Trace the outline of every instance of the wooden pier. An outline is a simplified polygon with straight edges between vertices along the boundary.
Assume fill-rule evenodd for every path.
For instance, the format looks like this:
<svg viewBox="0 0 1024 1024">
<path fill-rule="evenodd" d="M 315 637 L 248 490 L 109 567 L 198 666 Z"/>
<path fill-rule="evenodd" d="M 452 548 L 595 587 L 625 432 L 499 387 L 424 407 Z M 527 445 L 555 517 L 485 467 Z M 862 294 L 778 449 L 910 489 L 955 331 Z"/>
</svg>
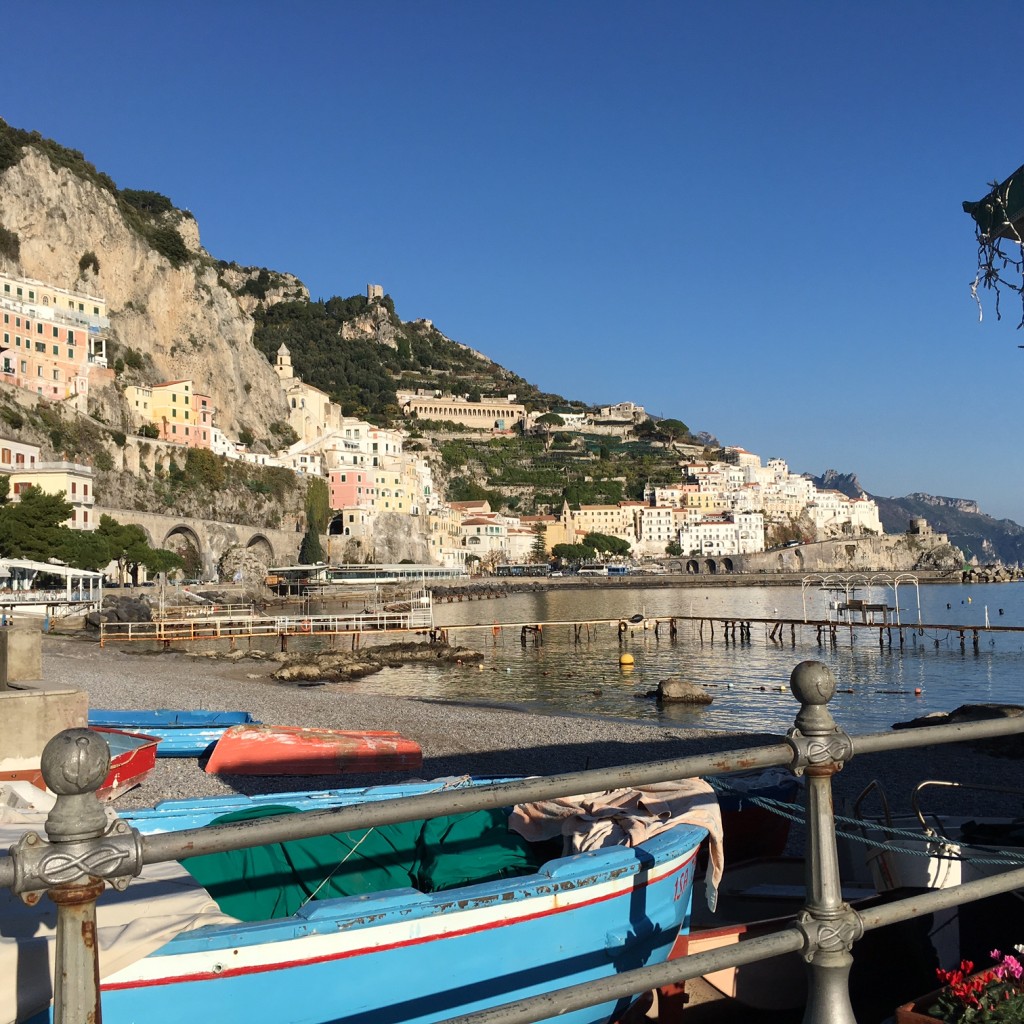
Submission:
<svg viewBox="0 0 1024 1024">
<path fill-rule="evenodd" d="M 980 650 L 981 635 L 1000 633 L 1024 634 L 1024 626 L 839 621 L 823 619 L 804 619 L 740 617 L 719 617 L 684 615 L 651 617 L 636 615 L 629 618 L 602 619 L 581 621 L 565 620 L 453 624 L 442 628 L 445 634 L 466 630 L 490 630 L 495 638 L 507 631 L 518 634 L 522 644 L 543 642 L 544 632 L 561 627 L 571 631 L 574 642 L 593 639 L 601 627 L 614 629 L 621 641 L 643 634 L 676 639 L 685 623 L 698 640 L 714 641 L 718 637 L 729 643 L 750 643 L 756 629 L 762 630 L 767 642 L 780 644 L 788 642 L 794 646 L 811 632 L 818 647 L 837 646 L 841 632 L 852 639 L 865 633 L 876 636 L 880 648 L 906 646 L 911 636 L 930 640 L 937 646 L 951 636 L 956 637 L 962 650 L 970 643 L 974 650 Z"/>
</svg>

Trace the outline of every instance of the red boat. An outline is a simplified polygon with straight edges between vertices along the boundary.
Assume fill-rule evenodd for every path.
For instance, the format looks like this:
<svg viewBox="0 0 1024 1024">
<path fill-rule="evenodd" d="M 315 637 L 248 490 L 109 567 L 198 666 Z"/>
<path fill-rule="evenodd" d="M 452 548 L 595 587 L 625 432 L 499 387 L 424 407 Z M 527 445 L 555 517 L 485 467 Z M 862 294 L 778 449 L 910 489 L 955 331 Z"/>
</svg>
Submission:
<svg viewBox="0 0 1024 1024">
<path fill-rule="evenodd" d="M 422 751 L 418 744 L 397 732 L 379 731 L 350 731 L 255 724 L 244 724 L 228 728 L 218 741 L 205 768 L 207 773 L 254 775 L 327 775 L 412 770 L 422 767 Z"/>
<path fill-rule="evenodd" d="M 155 767 L 157 745 L 160 741 L 158 737 L 95 726 L 91 726 L 92 731 L 102 734 L 110 749 L 111 759 L 108 774 L 96 795 L 100 800 L 109 801 L 140 784 Z M 26 781 L 42 790 L 47 789 L 40 767 L 34 767 L 0 772 L 0 781 Z"/>
</svg>

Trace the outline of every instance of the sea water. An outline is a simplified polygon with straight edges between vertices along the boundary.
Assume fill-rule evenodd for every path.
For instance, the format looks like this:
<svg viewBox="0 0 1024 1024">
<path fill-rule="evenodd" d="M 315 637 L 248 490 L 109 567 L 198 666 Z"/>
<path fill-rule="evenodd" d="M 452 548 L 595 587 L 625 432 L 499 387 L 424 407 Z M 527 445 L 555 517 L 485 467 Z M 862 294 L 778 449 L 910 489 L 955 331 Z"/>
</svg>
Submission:
<svg viewBox="0 0 1024 1024">
<path fill-rule="evenodd" d="M 825 662 L 835 674 L 838 688 L 829 709 L 849 733 L 886 730 L 894 723 L 972 703 L 1024 703 L 1024 632 L 980 632 L 977 650 L 969 631 L 962 646 L 957 626 L 1006 626 L 1024 627 L 1024 584 L 947 585 L 904 582 L 894 591 L 891 587 L 859 588 L 856 598 L 898 609 L 888 613 L 903 625 L 904 646 L 895 627 L 880 646 L 878 629 L 837 627 L 834 646 L 827 636 L 819 645 L 815 627 L 799 626 L 794 640 L 787 624 L 780 639 L 770 639 L 771 623 L 753 623 L 749 640 L 726 638 L 720 623 L 705 623 L 702 638 L 695 623 L 679 621 L 676 639 L 632 623 L 620 642 L 617 621 L 576 631 L 569 625 L 546 625 L 539 643 L 531 633 L 524 640 L 519 624 L 580 622 L 673 616 L 835 621 L 845 595 L 816 586 L 593 588 L 560 588 L 483 600 L 435 604 L 435 623 L 448 629 L 450 641 L 484 654 L 483 661 L 451 666 L 409 665 L 345 685 L 357 691 L 378 691 L 420 698 L 513 705 L 536 712 L 566 712 L 724 730 L 781 732 L 792 725 L 797 706 L 788 686 L 794 665 L 809 658 Z M 647 695 L 670 676 L 700 684 L 713 699 L 705 706 L 660 705 Z M 632 670 L 619 665 L 622 652 L 634 656 Z"/>
</svg>

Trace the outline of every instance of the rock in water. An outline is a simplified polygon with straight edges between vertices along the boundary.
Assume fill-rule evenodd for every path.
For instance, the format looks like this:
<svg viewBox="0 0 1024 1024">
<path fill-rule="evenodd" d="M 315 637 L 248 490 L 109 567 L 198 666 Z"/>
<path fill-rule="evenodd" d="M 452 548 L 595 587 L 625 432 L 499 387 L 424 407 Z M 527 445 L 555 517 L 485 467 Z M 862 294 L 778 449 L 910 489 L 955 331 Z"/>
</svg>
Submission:
<svg viewBox="0 0 1024 1024">
<path fill-rule="evenodd" d="M 657 692 L 657 701 L 664 703 L 683 703 L 701 705 L 711 704 L 713 697 L 697 684 L 678 679 L 670 679 L 659 681 Z"/>
</svg>

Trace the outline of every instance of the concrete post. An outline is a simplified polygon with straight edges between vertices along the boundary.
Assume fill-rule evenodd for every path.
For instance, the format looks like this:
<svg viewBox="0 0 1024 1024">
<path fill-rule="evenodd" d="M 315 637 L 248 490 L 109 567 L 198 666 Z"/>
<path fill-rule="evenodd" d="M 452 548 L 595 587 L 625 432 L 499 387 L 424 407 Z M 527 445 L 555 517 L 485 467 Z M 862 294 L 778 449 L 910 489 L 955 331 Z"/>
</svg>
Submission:
<svg viewBox="0 0 1024 1024">
<path fill-rule="evenodd" d="M 9 682 L 34 681 L 42 678 L 41 657 L 41 631 L 38 625 L 30 619 L 19 623 L 0 628 L 0 689 L 6 689 Z"/>
<path fill-rule="evenodd" d="M 842 898 L 830 779 L 853 753 L 850 737 L 837 726 L 826 706 L 836 691 L 835 676 L 825 664 L 808 660 L 797 665 L 790 677 L 791 690 L 802 706 L 787 738 L 796 753 L 794 772 L 806 774 L 806 813 L 807 829 L 805 879 L 808 902 L 797 921 L 807 937 L 808 999 L 803 1019 L 804 1024 L 856 1024 L 849 994 L 849 975 L 853 961 L 851 947 L 862 934 L 861 922 Z"/>
</svg>

